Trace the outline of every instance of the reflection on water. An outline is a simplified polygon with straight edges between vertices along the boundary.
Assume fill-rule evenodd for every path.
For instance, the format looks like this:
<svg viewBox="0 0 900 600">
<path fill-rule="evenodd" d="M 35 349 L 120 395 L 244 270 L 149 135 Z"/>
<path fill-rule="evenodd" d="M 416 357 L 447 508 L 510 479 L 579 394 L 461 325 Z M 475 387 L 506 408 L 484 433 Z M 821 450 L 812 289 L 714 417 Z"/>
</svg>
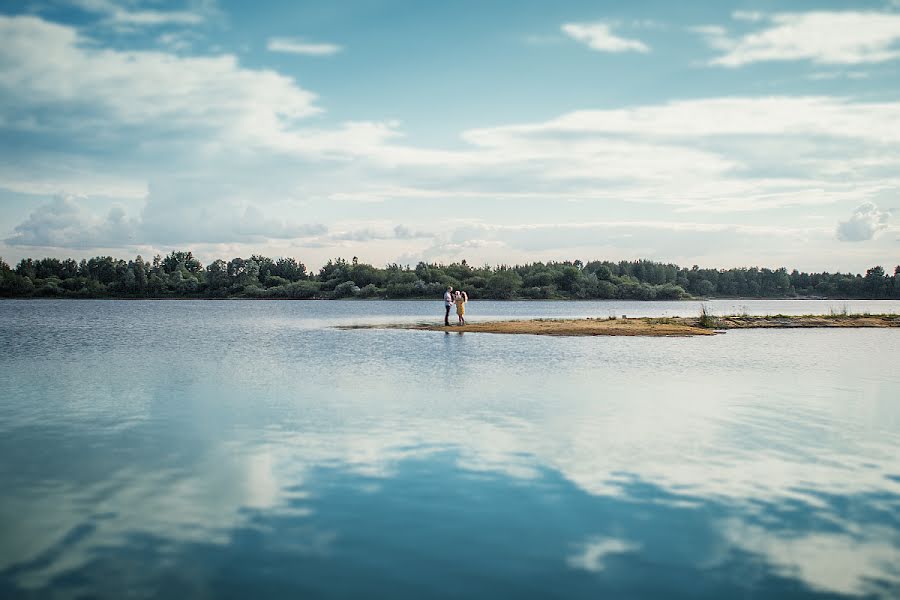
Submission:
<svg viewBox="0 0 900 600">
<path fill-rule="evenodd" d="M 892 330 L 740 331 L 713 338 L 544 338 L 322 328 L 322 324 L 394 317 L 422 319 L 430 303 L 152 302 L 69 302 L 0 302 L 0 583 L 0 597 L 121 597 L 125 588 L 135 595 L 171 597 L 353 596 L 702 597 L 898 597 L 900 588 L 900 405 L 897 401 L 900 332 Z M 494 316 L 539 315 L 603 303 L 536 303 L 491 304 Z M 669 304 L 646 303 L 644 311 L 667 312 Z"/>
</svg>

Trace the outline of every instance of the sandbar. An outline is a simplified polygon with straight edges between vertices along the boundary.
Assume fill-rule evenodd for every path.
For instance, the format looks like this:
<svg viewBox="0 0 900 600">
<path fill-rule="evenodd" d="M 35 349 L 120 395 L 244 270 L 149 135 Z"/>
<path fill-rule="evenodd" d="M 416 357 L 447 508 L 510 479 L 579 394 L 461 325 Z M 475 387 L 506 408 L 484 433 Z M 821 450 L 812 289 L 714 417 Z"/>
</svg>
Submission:
<svg viewBox="0 0 900 600">
<path fill-rule="evenodd" d="M 705 336 L 720 334 L 733 329 L 855 328 L 879 328 L 900 327 L 900 315 L 789 315 L 757 316 L 737 315 L 718 317 L 610 318 L 553 319 L 510 320 L 474 323 L 447 326 L 427 323 L 341 326 L 340 329 L 398 329 L 461 333 L 523 334 L 532 335 L 575 336 L 633 336 L 666 337 Z"/>
</svg>

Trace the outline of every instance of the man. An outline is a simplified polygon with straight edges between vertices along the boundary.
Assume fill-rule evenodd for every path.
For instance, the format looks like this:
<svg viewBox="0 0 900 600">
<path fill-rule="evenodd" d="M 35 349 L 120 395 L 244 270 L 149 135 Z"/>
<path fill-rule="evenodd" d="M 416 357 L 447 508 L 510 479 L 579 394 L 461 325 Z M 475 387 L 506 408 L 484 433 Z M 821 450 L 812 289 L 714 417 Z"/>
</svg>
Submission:
<svg viewBox="0 0 900 600">
<path fill-rule="evenodd" d="M 450 326 L 449 319 L 450 310 L 453 305 L 453 296 L 452 294 L 453 290 L 452 286 L 448 286 L 448 287 L 444 295 L 444 302 L 446 311 L 445 314 L 445 326 Z"/>
</svg>

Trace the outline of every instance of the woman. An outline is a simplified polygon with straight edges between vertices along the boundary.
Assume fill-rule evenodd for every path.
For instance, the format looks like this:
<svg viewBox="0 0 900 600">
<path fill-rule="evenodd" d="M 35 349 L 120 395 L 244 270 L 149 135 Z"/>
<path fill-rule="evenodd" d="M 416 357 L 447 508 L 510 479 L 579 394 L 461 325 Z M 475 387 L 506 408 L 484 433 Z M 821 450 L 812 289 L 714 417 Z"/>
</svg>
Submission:
<svg viewBox="0 0 900 600">
<path fill-rule="evenodd" d="M 465 305 L 468 300 L 467 292 L 462 291 L 457 291 L 454 302 L 456 305 L 456 310 L 457 312 L 459 325 L 466 325 L 464 317 L 465 311 Z"/>
</svg>

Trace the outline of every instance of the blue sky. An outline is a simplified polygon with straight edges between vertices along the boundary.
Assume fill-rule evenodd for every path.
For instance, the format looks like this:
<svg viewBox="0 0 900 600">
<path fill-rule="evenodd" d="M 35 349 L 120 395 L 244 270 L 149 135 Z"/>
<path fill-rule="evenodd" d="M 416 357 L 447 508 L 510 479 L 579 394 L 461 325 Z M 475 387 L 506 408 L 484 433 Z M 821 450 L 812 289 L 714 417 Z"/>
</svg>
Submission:
<svg viewBox="0 0 900 600">
<path fill-rule="evenodd" d="M 293 256 L 315 267 L 333 256 L 353 256 L 377 264 L 420 260 L 519 263 L 534 260 L 647 258 L 708 266 L 785 266 L 811 270 L 861 271 L 877 263 L 892 269 L 900 257 L 900 1 L 844 2 L 399 2 L 175 2 L 127 0 L 45 0 L 0 3 L 0 254 L 10 263 L 24 256 L 145 255 L 190 248 L 204 260 L 256 253 Z"/>
</svg>

